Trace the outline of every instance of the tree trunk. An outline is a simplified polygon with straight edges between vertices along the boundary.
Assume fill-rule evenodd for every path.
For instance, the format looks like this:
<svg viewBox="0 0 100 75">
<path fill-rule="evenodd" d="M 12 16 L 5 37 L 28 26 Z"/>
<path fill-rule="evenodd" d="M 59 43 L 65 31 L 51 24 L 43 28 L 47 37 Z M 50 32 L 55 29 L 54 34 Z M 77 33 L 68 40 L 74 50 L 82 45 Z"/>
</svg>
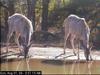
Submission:
<svg viewBox="0 0 100 75">
<path fill-rule="evenodd" d="M 5 25 L 5 32 L 7 32 L 3 34 L 5 35 L 6 34 L 6 36 L 4 37 L 7 37 L 8 32 L 9 28 L 8 30 L 9 26 L 8 28 L 8 21 L 7 23 L 8 17 L 8 12 L 5 8 L 4 11 L 4 13 L 5 17 L 4 15 Z M 6 39 L 3 41 L 6 41 L 7 38 L 5 38 L 3 39 Z"/>
<path fill-rule="evenodd" d="M 49 0 L 42 0 L 42 7 L 43 5 L 42 12 L 42 24 L 41 28 L 43 31 L 47 31 L 48 29 L 48 8 Z"/>
<path fill-rule="evenodd" d="M 63 1 L 59 0 L 56 0 L 56 7 L 59 8 L 61 7 L 61 2 Z"/>
<path fill-rule="evenodd" d="M 33 28 L 35 31 L 35 5 L 37 0 L 27 0 L 28 10 L 27 16 L 32 22 Z"/>
<path fill-rule="evenodd" d="M 1 11 L 0 13 L 0 29 L 1 27 Z M 0 7 L 0 12 L 1 10 L 1 5 Z"/>
<path fill-rule="evenodd" d="M 8 6 L 9 10 L 9 14 L 10 16 L 14 14 L 15 13 L 14 2 L 16 1 L 12 0 L 9 0 Z"/>
<path fill-rule="evenodd" d="M 10 17 L 12 15 L 15 13 L 14 3 L 16 2 L 13 0 L 9 0 L 8 3 L 8 12 L 6 8 L 4 11 L 5 17 L 4 16 L 5 24 L 5 29 L 6 35 L 8 34 L 9 29 L 7 19 L 8 21 L 8 13 Z M 7 36 L 6 36 L 6 37 L 7 37 Z"/>
</svg>

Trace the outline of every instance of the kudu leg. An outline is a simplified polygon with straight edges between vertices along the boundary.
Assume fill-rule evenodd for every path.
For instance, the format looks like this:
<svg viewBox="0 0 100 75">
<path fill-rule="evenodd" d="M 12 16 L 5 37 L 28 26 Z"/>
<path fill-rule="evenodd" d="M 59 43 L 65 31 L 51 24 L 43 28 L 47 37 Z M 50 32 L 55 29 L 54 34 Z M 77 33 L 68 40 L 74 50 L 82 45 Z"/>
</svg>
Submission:
<svg viewBox="0 0 100 75">
<path fill-rule="evenodd" d="M 31 45 L 28 45 L 28 39 L 25 37 L 21 37 L 21 43 L 23 47 L 23 54 L 24 58 L 27 58 L 28 52 Z"/>
<path fill-rule="evenodd" d="M 84 54 L 87 61 L 91 60 L 92 61 L 93 60 L 91 55 L 91 51 L 87 49 L 87 50 L 84 51 Z"/>
<path fill-rule="evenodd" d="M 25 56 L 25 49 L 26 47 L 25 42 L 25 38 L 21 36 L 20 39 L 20 45 L 18 39 L 19 38 L 16 38 L 16 42 L 19 48 L 20 51 L 20 55 L 19 53 L 18 57 L 21 56 Z"/>
<path fill-rule="evenodd" d="M 64 42 L 64 49 L 63 53 L 62 53 L 59 55 L 54 58 L 56 58 L 60 57 L 60 56 L 65 54 L 67 52 L 65 51 L 66 47 L 67 40 L 69 36 L 69 35 L 68 33 L 67 38 L 65 35 Z"/>
<path fill-rule="evenodd" d="M 22 48 L 20 44 L 19 43 L 19 38 L 20 34 L 16 34 L 15 39 L 15 41 L 19 49 L 20 53 L 22 52 Z"/>
<path fill-rule="evenodd" d="M 71 47 L 72 45 L 74 55 L 76 56 L 74 44 L 74 40 L 75 36 L 71 36 L 70 43 L 71 41 Z"/>
<path fill-rule="evenodd" d="M 8 52 L 8 50 L 9 42 L 13 32 L 10 32 L 9 30 L 7 37 L 6 49 L 7 54 Z"/>
<path fill-rule="evenodd" d="M 78 56 L 78 60 L 80 60 L 80 56 L 79 52 L 80 46 L 80 41 L 78 39 L 78 53 L 77 51 Z"/>
</svg>

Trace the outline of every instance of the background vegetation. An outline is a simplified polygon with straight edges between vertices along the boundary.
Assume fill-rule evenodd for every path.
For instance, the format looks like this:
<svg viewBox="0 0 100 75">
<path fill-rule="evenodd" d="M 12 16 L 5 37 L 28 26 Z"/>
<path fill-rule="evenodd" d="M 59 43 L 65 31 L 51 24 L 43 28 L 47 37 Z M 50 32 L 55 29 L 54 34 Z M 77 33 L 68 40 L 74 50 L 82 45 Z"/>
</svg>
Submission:
<svg viewBox="0 0 100 75">
<path fill-rule="evenodd" d="M 8 25 L 7 21 L 8 17 L 16 12 L 19 13 L 23 14 L 29 18 L 32 22 L 33 23 L 33 27 L 35 31 L 33 38 L 35 40 L 35 44 L 38 40 L 39 43 L 43 42 L 44 44 L 46 40 L 46 42 L 52 42 L 52 44 L 55 40 L 57 42 L 61 42 L 63 43 L 64 30 L 63 26 L 63 22 L 66 17 L 70 14 L 75 14 L 81 17 L 84 17 L 86 20 L 91 30 L 90 40 L 90 44 L 91 42 L 95 48 L 100 48 L 100 0 L 0 0 L 0 25 L 1 33 L 0 38 L 1 38 L 0 42 L 3 43 L 7 42 L 6 41 L 6 38 L 8 30 Z M 13 35 L 11 42 L 13 42 L 13 40 L 14 36 Z"/>
</svg>

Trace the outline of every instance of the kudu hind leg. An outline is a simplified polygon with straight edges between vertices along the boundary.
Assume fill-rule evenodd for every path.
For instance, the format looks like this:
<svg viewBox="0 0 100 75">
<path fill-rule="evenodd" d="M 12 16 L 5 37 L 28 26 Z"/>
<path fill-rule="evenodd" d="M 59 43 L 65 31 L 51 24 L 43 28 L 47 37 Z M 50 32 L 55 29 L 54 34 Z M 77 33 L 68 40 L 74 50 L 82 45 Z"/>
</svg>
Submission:
<svg viewBox="0 0 100 75">
<path fill-rule="evenodd" d="M 69 36 L 69 34 L 65 36 L 64 41 L 64 47 L 63 51 L 64 49 L 63 53 L 62 53 L 59 55 L 54 58 L 58 58 L 60 56 L 65 54 L 66 53 L 65 48 L 66 50 L 66 46 L 67 40 Z"/>
<path fill-rule="evenodd" d="M 71 41 L 71 47 L 72 45 L 74 55 L 76 55 L 75 50 L 74 44 L 74 40 L 75 36 L 71 36 L 70 43 Z"/>
<path fill-rule="evenodd" d="M 22 53 L 22 48 L 20 44 L 19 43 L 19 36 L 21 35 L 16 33 L 15 40 L 16 43 L 19 49 L 20 53 Z"/>
<path fill-rule="evenodd" d="M 9 30 L 7 37 L 6 47 L 6 51 L 8 54 L 8 48 L 10 39 L 13 33 L 13 32 Z"/>
</svg>

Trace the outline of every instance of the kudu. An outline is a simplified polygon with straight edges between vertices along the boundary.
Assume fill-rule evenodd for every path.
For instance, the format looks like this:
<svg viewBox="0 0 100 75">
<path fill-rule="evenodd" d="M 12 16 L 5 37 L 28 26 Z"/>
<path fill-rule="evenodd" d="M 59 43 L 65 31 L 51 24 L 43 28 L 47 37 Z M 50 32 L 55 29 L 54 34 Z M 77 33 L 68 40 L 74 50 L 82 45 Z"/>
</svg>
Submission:
<svg viewBox="0 0 100 75">
<path fill-rule="evenodd" d="M 8 18 L 8 22 L 9 30 L 7 37 L 7 53 L 8 51 L 8 44 L 11 37 L 14 32 L 15 32 L 15 41 L 17 44 L 19 48 L 20 52 L 24 51 L 24 55 L 25 59 L 28 53 L 29 47 L 30 47 L 32 43 L 30 42 L 31 38 L 31 36 L 33 33 L 33 28 L 32 23 L 28 18 L 21 14 L 17 13 L 14 14 Z M 20 46 L 19 40 L 19 36 L 21 39 L 21 44 Z"/>
<path fill-rule="evenodd" d="M 76 38 L 78 41 L 78 46 L 80 42 L 81 44 L 82 45 L 84 49 L 84 53 L 86 60 L 89 60 L 89 56 L 92 60 L 90 53 L 89 42 L 89 40 L 90 30 L 84 18 L 81 18 L 75 15 L 72 14 L 70 15 L 64 20 L 64 24 L 63 24 L 65 28 L 65 32 L 64 43 L 65 41 L 64 46 L 64 53 L 60 54 L 61 55 L 56 56 L 56 58 L 60 56 L 65 54 L 66 44 L 67 39 L 68 41 L 68 37 L 70 37 L 69 40 L 70 38 L 71 46 L 72 46 L 74 55 L 76 55 L 75 50 L 75 48 L 74 43 Z M 79 48 L 78 50 L 78 60 L 79 58 Z"/>
</svg>

